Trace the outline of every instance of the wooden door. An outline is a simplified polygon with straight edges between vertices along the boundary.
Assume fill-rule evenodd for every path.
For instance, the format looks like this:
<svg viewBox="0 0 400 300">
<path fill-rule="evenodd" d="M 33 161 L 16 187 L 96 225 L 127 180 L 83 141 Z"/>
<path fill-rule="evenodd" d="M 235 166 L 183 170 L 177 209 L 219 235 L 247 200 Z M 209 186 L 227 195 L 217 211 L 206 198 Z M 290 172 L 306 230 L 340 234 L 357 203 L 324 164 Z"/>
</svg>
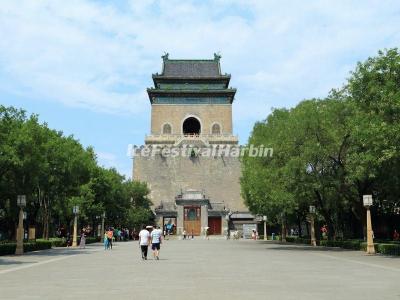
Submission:
<svg viewBox="0 0 400 300">
<path fill-rule="evenodd" d="M 184 231 L 185 229 L 187 235 L 193 235 L 191 234 L 198 236 L 201 234 L 201 211 L 200 206 L 187 206 L 185 207 L 184 208 Z"/>
<path fill-rule="evenodd" d="M 221 217 L 209 217 L 208 220 L 209 234 L 212 235 L 221 235 L 221 228 L 222 224 Z"/>
</svg>

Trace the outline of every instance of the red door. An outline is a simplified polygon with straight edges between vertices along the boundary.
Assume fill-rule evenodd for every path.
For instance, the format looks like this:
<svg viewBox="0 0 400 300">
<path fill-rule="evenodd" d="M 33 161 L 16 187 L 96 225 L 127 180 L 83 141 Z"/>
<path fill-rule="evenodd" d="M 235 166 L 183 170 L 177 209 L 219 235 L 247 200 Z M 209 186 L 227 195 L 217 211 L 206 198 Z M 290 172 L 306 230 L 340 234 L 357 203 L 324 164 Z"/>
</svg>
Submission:
<svg viewBox="0 0 400 300">
<path fill-rule="evenodd" d="M 209 217 L 208 220 L 209 234 L 212 235 L 221 235 L 221 225 L 222 225 L 221 221 L 221 217 Z"/>
<path fill-rule="evenodd" d="M 184 207 L 184 229 L 188 235 L 193 235 L 191 234 L 198 236 L 201 234 L 201 210 L 200 206 L 188 206 Z"/>
</svg>

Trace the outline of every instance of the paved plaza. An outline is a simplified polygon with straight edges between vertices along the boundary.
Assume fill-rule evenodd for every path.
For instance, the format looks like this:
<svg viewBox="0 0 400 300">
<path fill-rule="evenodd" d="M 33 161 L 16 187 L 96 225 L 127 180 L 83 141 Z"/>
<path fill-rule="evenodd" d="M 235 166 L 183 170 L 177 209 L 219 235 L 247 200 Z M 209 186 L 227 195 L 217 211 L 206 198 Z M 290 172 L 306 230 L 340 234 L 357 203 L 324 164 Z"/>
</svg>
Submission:
<svg viewBox="0 0 400 300">
<path fill-rule="evenodd" d="M 0 299 L 113 299 L 241 299 L 341 299 L 400 299 L 400 258 L 377 256 L 370 257 L 361 252 L 319 248 L 315 249 L 307 246 L 291 245 L 259 241 L 227 241 L 223 239 L 212 239 L 208 241 L 199 238 L 194 240 L 175 240 L 165 241 L 162 248 L 160 261 L 156 261 L 151 258 L 147 261 L 141 261 L 137 242 L 117 243 L 112 251 L 104 251 L 100 244 L 90 245 L 85 250 L 61 248 L 32 253 L 19 257 L 12 256 L 0 257 Z"/>
</svg>

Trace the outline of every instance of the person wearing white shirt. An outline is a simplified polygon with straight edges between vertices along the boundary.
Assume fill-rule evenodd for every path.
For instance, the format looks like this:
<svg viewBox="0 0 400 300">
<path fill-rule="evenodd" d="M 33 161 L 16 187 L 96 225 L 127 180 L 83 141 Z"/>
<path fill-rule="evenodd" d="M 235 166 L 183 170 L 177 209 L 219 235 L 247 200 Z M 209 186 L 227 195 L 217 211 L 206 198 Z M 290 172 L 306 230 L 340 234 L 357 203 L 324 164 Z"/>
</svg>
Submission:
<svg viewBox="0 0 400 300">
<path fill-rule="evenodd" d="M 159 257 L 160 245 L 162 241 L 162 231 L 159 226 L 155 226 L 157 227 L 151 232 L 151 240 L 153 253 L 153 257 L 157 260 L 159 260 Z"/>
<path fill-rule="evenodd" d="M 142 258 L 143 260 L 147 260 L 148 247 L 150 238 L 150 234 L 145 225 L 143 225 L 142 229 L 139 233 L 139 245 L 141 249 Z"/>
</svg>

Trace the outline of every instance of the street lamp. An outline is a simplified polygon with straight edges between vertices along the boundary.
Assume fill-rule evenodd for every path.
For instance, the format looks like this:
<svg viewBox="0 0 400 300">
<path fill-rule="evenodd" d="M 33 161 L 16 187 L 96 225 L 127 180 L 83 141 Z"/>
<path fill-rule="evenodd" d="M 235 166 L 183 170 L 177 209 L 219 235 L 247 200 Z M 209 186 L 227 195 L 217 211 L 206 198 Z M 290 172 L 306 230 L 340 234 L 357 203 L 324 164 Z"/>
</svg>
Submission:
<svg viewBox="0 0 400 300">
<path fill-rule="evenodd" d="M 312 246 L 316 246 L 315 228 L 314 219 L 316 211 L 316 207 L 312 205 L 310 205 L 309 208 L 310 217 L 311 239 L 311 244 Z"/>
<path fill-rule="evenodd" d="M 375 254 L 375 250 L 373 240 L 373 234 L 371 218 L 370 207 L 371 206 L 373 205 L 373 200 L 372 195 L 363 195 L 363 203 L 367 210 L 367 254 Z"/>
<path fill-rule="evenodd" d="M 19 215 L 19 220 L 17 232 L 17 242 L 15 254 L 18 255 L 22 255 L 24 251 L 23 248 L 24 229 L 23 228 L 24 213 L 23 209 L 26 205 L 26 196 L 24 195 L 18 195 L 17 198 L 17 204 L 20 208 Z"/>
<path fill-rule="evenodd" d="M 267 224 L 266 226 L 267 220 L 267 216 L 265 215 L 263 216 L 264 228 L 264 240 L 268 240 L 267 233 Z"/>
<path fill-rule="evenodd" d="M 73 235 L 73 240 L 72 247 L 77 247 L 77 216 L 79 212 L 79 206 L 75 205 L 74 207 L 73 205 L 74 222 Z"/>
</svg>

